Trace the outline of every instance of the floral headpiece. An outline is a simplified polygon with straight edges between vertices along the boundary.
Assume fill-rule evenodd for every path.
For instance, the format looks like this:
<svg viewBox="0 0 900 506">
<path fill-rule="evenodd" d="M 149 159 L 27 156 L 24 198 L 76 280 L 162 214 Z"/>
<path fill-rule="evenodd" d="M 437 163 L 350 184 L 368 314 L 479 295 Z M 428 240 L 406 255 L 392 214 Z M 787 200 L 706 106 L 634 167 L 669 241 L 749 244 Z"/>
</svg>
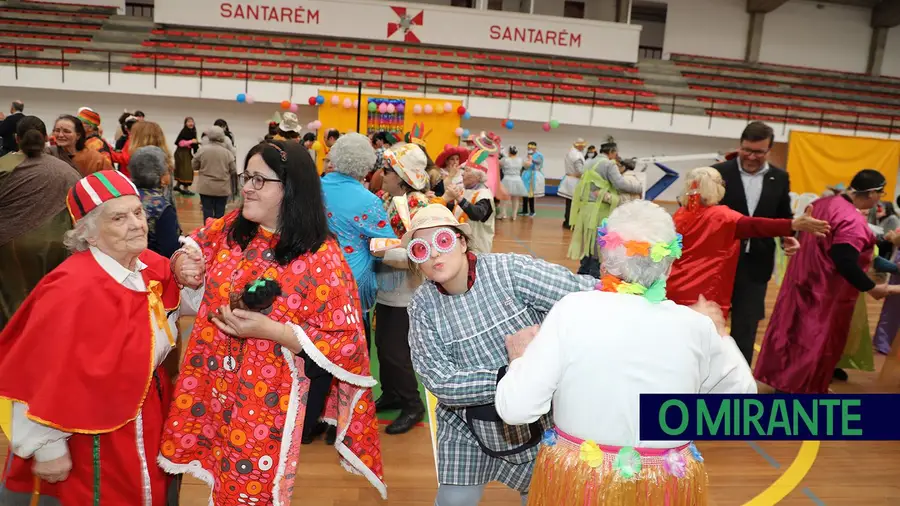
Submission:
<svg viewBox="0 0 900 506">
<path fill-rule="evenodd" d="M 668 257 L 677 259 L 681 257 L 683 248 L 682 235 L 677 233 L 675 239 L 668 243 L 664 243 L 660 242 L 652 244 L 644 241 L 624 240 L 617 232 L 608 232 L 607 220 L 604 218 L 597 232 L 597 244 L 600 248 L 611 249 L 620 246 L 625 246 L 627 256 L 649 256 L 653 262 L 659 262 Z"/>
</svg>

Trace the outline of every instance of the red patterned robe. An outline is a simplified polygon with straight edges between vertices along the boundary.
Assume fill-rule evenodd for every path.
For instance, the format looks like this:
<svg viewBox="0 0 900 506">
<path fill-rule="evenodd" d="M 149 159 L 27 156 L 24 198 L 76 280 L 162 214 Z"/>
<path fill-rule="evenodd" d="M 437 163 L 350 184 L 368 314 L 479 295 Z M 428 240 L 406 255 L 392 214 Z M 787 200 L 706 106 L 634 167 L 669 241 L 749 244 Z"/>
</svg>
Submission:
<svg viewBox="0 0 900 506">
<path fill-rule="evenodd" d="M 328 239 L 318 251 L 300 256 L 287 265 L 279 265 L 272 256 L 277 236 L 261 230 L 245 250 L 227 242 L 228 227 L 240 211 L 235 211 L 195 232 L 192 237 L 203 252 L 206 268 L 205 294 L 186 350 L 169 416 L 165 424 L 159 464 L 169 472 L 192 474 L 212 487 L 211 505 L 222 506 L 245 504 L 247 497 L 259 499 L 258 505 L 289 505 L 298 462 L 309 382 L 304 373 L 304 359 L 268 340 L 230 338 L 207 319 L 208 313 L 229 302 L 230 291 L 242 291 L 246 284 L 264 276 L 278 281 L 284 294 L 277 298 L 268 317 L 291 325 L 306 355 L 336 378 L 324 417 L 337 425 L 336 449 L 346 470 L 363 475 L 386 497 L 375 407 L 370 387 L 376 383 L 370 375 L 368 355 L 355 281 L 335 239 Z"/>
</svg>

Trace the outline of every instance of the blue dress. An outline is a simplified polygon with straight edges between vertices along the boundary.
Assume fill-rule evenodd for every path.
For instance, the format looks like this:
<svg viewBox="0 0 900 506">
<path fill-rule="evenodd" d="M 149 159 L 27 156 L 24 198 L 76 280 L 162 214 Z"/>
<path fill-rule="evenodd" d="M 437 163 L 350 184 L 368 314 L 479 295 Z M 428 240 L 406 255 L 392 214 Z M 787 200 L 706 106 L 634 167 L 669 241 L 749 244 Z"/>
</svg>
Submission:
<svg viewBox="0 0 900 506">
<path fill-rule="evenodd" d="M 337 237 L 342 250 L 357 283 L 363 314 L 373 306 L 377 289 L 374 267 L 376 259 L 371 253 L 369 248 L 370 238 L 396 238 L 381 199 L 367 189 L 358 181 L 344 174 L 332 172 L 322 177 L 322 187 L 329 228 Z"/>
<path fill-rule="evenodd" d="M 544 157 L 539 151 L 531 155 L 532 159 L 532 165 L 524 170 L 522 174 L 522 179 L 528 193 L 525 197 L 532 197 L 537 198 L 545 196 L 545 178 L 543 172 Z"/>
</svg>

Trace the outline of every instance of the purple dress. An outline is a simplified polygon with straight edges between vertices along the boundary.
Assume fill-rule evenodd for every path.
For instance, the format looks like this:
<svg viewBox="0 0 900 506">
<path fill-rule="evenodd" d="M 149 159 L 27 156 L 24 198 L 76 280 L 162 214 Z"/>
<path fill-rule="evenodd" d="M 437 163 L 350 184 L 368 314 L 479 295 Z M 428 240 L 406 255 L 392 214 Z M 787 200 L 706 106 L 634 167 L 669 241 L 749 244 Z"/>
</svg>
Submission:
<svg viewBox="0 0 900 506">
<path fill-rule="evenodd" d="M 800 235 L 801 249 L 789 263 L 756 364 L 755 375 L 757 379 L 782 392 L 820 394 L 827 393 L 832 376 L 845 348 L 854 311 L 860 292 L 840 275 L 829 255 L 832 245 L 849 244 L 860 253 L 858 266 L 866 271 L 872 261 L 875 239 L 867 224 L 866 218 L 847 200 L 841 196 L 818 199 L 812 205 L 812 217 L 829 222 L 832 230 L 828 237 L 820 239 L 806 233 Z"/>
<path fill-rule="evenodd" d="M 873 347 L 877 352 L 885 355 L 889 354 L 895 336 L 900 328 L 900 295 L 893 295 L 885 298 L 879 322 L 873 338 Z M 900 276 L 893 274 L 890 279 L 890 284 L 895 285 L 900 283 Z M 900 262 L 900 247 L 893 257 L 894 262 Z"/>
</svg>

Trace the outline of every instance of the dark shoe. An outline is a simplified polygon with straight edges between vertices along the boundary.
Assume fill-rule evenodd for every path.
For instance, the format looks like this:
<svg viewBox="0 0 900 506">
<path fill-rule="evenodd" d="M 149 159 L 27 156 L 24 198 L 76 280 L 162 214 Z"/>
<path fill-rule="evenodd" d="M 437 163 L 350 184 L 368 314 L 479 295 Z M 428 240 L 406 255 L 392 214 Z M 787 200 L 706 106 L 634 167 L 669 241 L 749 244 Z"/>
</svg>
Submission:
<svg viewBox="0 0 900 506">
<path fill-rule="evenodd" d="M 567 229 L 571 228 L 569 224 L 567 223 L 563 223 L 562 226 L 563 228 Z"/>
<path fill-rule="evenodd" d="M 403 408 L 402 402 L 394 398 L 388 397 L 383 395 L 376 400 L 376 411 L 378 412 L 390 410 L 398 410 Z"/>
<path fill-rule="evenodd" d="M 848 376 L 847 372 L 840 368 L 836 368 L 833 373 L 833 379 L 836 380 L 844 382 L 848 381 Z"/>
<path fill-rule="evenodd" d="M 408 432 L 425 418 L 425 410 L 423 405 L 417 405 L 419 406 L 404 408 L 401 412 L 396 420 L 389 425 L 386 429 L 386 433 L 390 435 L 398 435 Z"/>
<path fill-rule="evenodd" d="M 196 195 L 195 193 L 185 188 L 182 192 L 185 196 L 192 196 Z"/>
<path fill-rule="evenodd" d="M 324 422 L 318 422 L 315 427 L 308 431 L 304 430 L 301 442 L 304 446 L 310 444 L 320 437 L 324 432 L 325 434 L 329 426 L 329 425 Z"/>
<path fill-rule="evenodd" d="M 329 424 L 325 433 L 325 443 L 330 446 L 332 446 L 335 444 L 337 435 L 337 428 Z"/>
</svg>

